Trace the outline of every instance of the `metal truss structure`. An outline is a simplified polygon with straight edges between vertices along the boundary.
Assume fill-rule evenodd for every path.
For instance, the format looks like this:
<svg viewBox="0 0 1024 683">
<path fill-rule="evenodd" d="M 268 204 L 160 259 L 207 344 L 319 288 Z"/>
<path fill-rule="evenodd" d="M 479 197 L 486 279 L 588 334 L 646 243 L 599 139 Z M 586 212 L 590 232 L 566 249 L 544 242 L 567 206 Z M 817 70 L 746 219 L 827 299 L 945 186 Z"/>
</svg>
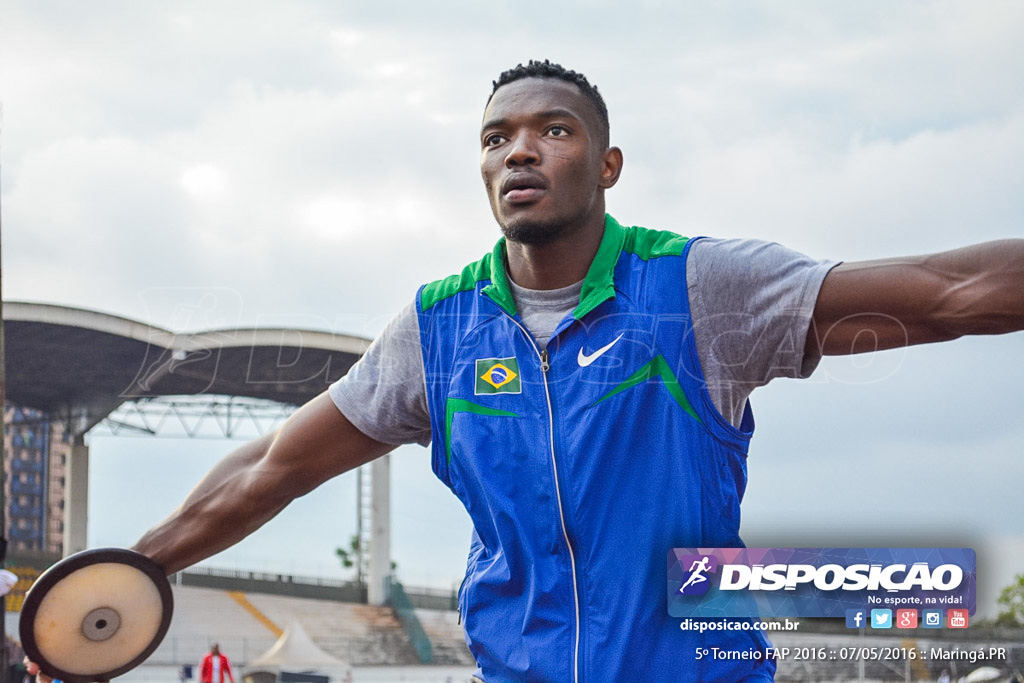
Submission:
<svg viewBox="0 0 1024 683">
<path fill-rule="evenodd" d="M 135 399 L 124 402 L 91 430 L 91 434 L 109 434 L 115 436 L 148 436 L 198 438 L 256 438 L 276 429 L 298 406 L 267 400 L 233 396 L 213 396 L 197 395 Z"/>
</svg>

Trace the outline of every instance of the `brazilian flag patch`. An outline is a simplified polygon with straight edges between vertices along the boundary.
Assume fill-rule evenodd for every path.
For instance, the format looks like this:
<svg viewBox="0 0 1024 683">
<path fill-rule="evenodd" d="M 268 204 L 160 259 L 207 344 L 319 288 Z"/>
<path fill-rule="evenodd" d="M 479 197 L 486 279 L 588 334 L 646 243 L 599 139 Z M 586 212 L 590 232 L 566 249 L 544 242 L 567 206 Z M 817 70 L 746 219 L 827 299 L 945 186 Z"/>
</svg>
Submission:
<svg viewBox="0 0 1024 683">
<path fill-rule="evenodd" d="M 476 359 L 476 374 L 475 395 L 506 394 L 521 394 L 521 382 L 518 365 L 515 357 L 509 358 Z"/>
</svg>

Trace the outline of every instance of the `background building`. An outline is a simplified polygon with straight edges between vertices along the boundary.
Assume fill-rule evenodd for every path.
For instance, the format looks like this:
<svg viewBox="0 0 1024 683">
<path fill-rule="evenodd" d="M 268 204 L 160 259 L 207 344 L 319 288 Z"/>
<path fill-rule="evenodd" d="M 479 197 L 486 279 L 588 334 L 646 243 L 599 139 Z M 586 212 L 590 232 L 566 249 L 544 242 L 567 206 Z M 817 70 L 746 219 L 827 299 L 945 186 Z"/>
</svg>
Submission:
<svg viewBox="0 0 1024 683">
<path fill-rule="evenodd" d="M 65 471 L 70 449 L 66 426 L 40 411 L 8 404 L 4 410 L 4 450 L 5 454 L 4 471 L 6 536 L 9 540 L 8 551 L 61 555 L 63 550 Z"/>
</svg>

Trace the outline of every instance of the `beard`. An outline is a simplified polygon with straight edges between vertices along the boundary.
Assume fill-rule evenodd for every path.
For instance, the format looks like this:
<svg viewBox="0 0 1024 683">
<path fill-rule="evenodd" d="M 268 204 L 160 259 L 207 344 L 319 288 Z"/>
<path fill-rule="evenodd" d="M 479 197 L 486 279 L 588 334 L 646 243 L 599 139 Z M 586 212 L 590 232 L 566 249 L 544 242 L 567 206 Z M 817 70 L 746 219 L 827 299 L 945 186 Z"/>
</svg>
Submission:
<svg viewBox="0 0 1024 683">
<path fill-rule="evenodd" d="M 537 246 L 551 243 L 563 235 L 566 223 L 560 220 L 544 221 L 533 221 L 522 219 L 514 219 L 506 223 L 500 224 L 501 231 L 508 241 Z"/>
</svg>

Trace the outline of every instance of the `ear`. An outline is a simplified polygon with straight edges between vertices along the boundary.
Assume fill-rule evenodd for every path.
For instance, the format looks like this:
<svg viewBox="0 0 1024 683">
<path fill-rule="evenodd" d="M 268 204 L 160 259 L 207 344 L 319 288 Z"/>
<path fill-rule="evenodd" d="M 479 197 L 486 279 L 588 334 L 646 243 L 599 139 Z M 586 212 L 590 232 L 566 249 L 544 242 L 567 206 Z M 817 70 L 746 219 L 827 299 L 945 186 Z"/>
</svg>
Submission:
<svg viewBox="0 0 1024 683">
<path fill-rule="evenodd" d="M 602 156 L 602 165 L 599 186 L 604 189 L 608 189 L 615 185 L 619 178 L 623 164 L 623 156 L 620 148 L 612 146 L 605 151 Z"/>
</svg>

